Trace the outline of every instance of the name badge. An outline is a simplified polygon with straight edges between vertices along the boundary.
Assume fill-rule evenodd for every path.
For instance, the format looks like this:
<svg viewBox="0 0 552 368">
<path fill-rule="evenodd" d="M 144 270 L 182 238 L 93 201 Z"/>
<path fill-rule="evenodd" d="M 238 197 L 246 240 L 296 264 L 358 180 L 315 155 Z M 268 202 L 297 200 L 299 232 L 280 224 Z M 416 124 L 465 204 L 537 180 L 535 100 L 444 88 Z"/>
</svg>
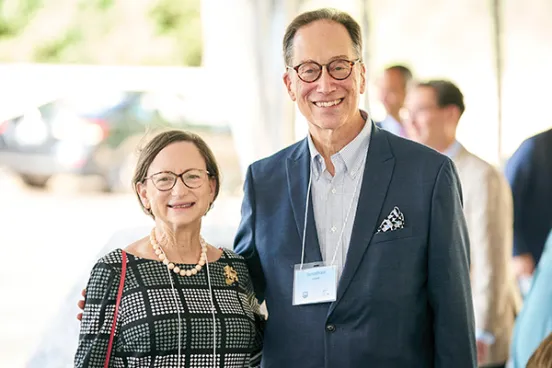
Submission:
<svg viewBox="0 0 552 368">
<path fill-rule="evenodd" d="M 302 265 L 299 264 L 294 266 L 293 300 L 293 305 L 300 305 L 331 302 L 336 301 L 337 289 L 337 266 L 327 265 L 323 262 L 316 262 Z"/>
</svg>

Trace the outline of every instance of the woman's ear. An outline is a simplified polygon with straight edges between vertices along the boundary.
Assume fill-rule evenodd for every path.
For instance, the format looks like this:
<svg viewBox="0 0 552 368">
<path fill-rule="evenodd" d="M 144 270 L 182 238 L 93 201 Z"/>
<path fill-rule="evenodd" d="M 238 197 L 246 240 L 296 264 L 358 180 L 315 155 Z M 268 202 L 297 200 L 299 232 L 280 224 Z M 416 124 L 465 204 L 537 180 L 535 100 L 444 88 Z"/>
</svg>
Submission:
<svg viewBox="0 0 552 368">
<path fill-rule="evenodd" d="M 143 206 L 146 210 L 151 210 L 151 205 L 149 200 L 147 196 L 147 188 L 145 184 L 143 183 L 137 183 L 135 189 L 138 195 Z"/>
<path fill-rule="evenodd" d="M 213 178 L 212 177 L 209 181 L 210 187 L 210 202 L 213 203 L 215 198 L 215 195 L 217 184 L 216 180 Z"/>
</svg>

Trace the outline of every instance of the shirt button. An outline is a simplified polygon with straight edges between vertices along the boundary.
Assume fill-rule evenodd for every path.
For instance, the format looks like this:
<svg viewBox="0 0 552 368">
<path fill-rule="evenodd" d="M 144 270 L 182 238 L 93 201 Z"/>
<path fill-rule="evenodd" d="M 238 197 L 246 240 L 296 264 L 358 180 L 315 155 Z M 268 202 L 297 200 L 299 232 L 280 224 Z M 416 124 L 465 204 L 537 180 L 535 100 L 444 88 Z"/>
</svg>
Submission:
<svg viewBox="0 0 552 368">
<path fill-rule="evenodd" d="M 338 229 L 334 226 L 330 229 L 332 231 L 330 232 L 334 232 Z"/>
<path fill-rule="evenodd" d="M 326 325 L 326 330 L 329 332 L 334 332 L 336 329 L 335 325 L 331 324 L 327 324 L 329 325 Z"/>
<path fill-rule="evenodd" d="M 333 187 L 331 191 L 334 195 L 336 193 L 336 189 L 334 188 Z"/>
</svg>

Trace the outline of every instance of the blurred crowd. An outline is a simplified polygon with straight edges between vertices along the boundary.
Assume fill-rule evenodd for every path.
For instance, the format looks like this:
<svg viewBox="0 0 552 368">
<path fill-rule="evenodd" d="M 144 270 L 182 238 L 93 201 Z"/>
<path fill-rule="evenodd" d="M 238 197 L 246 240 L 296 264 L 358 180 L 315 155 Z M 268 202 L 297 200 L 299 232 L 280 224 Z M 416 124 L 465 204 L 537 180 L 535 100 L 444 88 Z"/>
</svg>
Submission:
<svg viewBox="0 0 552 368">
<path fill-rule="evenodd" d="M 552 289 L 550 282 L 552 278 L 552 129 L 526 139 L 507 162 L 504 168 L 497 168 L 468 151 L 457 138 L 456 133 L 464 110 L 470 106 L 464 106 L 464 97 L 458 86 L 447 80 L 418 81 L 407 66 L 398 64 L 387 67 L 382 73 L 378 82 L 379 98 L 388 113 L 385 119 L 376 123 L 379 127 L 398 135 L 426 145 L 448 156 L 454 161 L 461 181 L 465 216 L 469 232 L 471 252 L 471 279 L 479 350 L 486 352 L 486 362 L 491 366 L 509 364 L 514 367 L 526 367 L 530 358 L 542 344 L 541 350 L 549 350 L 552 330 Z"/>
</svg>

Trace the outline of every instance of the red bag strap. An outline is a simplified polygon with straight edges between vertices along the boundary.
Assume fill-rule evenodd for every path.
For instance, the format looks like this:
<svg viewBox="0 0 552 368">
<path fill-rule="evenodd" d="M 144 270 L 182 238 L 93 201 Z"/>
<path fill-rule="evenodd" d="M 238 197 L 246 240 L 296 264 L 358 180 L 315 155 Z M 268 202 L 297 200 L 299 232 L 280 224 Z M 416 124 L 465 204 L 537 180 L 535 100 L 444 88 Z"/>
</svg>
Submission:
<svg viewBox="0 0 552 368">
<path fill-rule="evenodd" d="M 123 292 L 125 277 L 126 273 L 127 259 L 127 254 L 123 249 L 122 254 L 122 268 L 120 281 L 117 296 L 113 321 L 108 346 L 104 367 L 104 368 L 108 368 L 113 344 L 114 336 L 116 328 L 116 324 L 118 313 L 119 308 Z"/>
</svg>

